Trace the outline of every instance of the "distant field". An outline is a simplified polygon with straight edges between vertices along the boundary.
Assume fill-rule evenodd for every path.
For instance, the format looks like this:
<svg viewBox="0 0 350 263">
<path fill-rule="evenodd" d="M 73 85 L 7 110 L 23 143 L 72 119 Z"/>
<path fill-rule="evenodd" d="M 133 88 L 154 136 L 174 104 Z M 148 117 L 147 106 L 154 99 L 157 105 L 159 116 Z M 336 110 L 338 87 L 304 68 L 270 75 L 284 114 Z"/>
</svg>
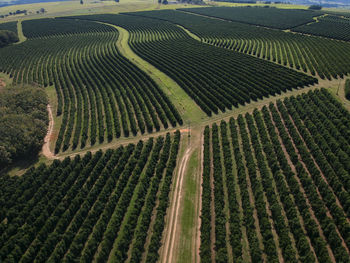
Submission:
<svg viewBox="0 0 350 263">
<path fill-rule="evenodd" d="M 203 42 L 220 47 L 233 50 L 255 56 L 300 70 L 329 79 L 339 76 L 344 76 L 350 72 L 350 64 L 347 58 L 350 54 L 350 43 L 345 43 L 312 37 L 253 26 L 241 23 L 224 21 L 214 18 L 205 17 L 183 12 L 171 10 L 139 12 L 135 14 L 142 16 L 164 20 L 183 26 L 199 37 Z M 331 28 L 323 28 L 332 36 L 338 33 L 345 37 L 348 35 L 346 24 L 342 25 L 331 23 Z M 212 11 L 214 17 L 216 13 Z M 304 29 L 309 26 L 303 26 Z M 317 25 L 317 23 L 311 25 Z"/>
<path fill-rule="evenodd" d="M 185 11 L 203 15 L 216 17 L 237 22 L 241 22 L 250 24 L 255 25 L 263 26 L 280 29 L 286 29 L 311 22 L 313 21 L 313 17 L 318 16 L 322 14 L 322 12 L 313 11 L 309 10 L 291 9 L 287 10 L 275 8 L 251 7 L 211 7 L 209 8 L 189 8 L 185 9 Z"/>
<path fill-rule="evenodd" d="M 348 17 L 342 18 L 338 16 L 324 16 L 326 17 L 319 18 L 317 22 L 302 26 L 294 28 L 293 31 L 298 32 L 325 37 L 342 40 L 346 41 L 350 41 L 350 16 Z"/>
<path fill-rule="evenodd" d="M 349 202 L 350 178 L 348 172 L 350 168 L 349 131 L 345 127 L 350 125 L 350 114 L 326 90 L 322 89 L 299 96 L 286 99 L 264 107 L 261 111 L 255 110 L 253 114 L 240 115 L 237 120 L 232 118 L 229 123 L 223 122 L 206 127 L 204 134 L 203 185 L 202 206 L 201 247 L 200 251 L 202 262 L 209 262 L 212 256 L 219 262 L 237 261 L 242 262 L 279 262 L 283 261 L 294 262 L 349 262 L 350 234 L 349 213 Z"/>
<path fill-rule="evenodd" d="M 160 6 L 156 0 L 121 0 L 118 4 L 114 1 L 85 0 L 83 5 L 81 5 L 79 0 L 74 1 L 54 2 L 39 3 L 4 7 L 0 8 L 0 15 L 4 15 L 17 10 L 27 10 L 29 15 L 15 15 L 9 16 L 0 20 L 0 23 L 3 22 L 21 19 L 32 19 L 72 15 L 111 13 L 115 13 L 137 11 L 145 10 L 166 9 L 171 9 L 187 7 L 193 7 L 193 5 L 183 4 L 176 4 L 162 5 Z M 42 8 L 46 9 L 46 13 L 40 14 L 35 13 Z"/>
</svg>

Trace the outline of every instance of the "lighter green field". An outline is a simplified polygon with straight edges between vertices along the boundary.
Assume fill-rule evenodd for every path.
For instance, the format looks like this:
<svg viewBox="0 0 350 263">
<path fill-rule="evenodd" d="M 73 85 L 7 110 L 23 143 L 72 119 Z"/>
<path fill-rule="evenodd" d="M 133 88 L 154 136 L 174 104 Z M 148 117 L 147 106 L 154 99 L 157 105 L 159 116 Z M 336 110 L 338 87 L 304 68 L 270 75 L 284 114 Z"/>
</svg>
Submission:
<svg viewBox="0 0 350 263">
<path fill-rule="evenodd" d="M 9 6 L 0 8 L 0 15 L 4 15 L 17 10 L 27 10 L 29 15 L 24 15 L 22 14 L 13 16 L 9 16 L 3 19 L 0 19 L 0 23 L 24 19 L 32 19 L 54 17 L 60 16 L 79 15 L 90 14 L 113 13 L 128 12 L 152 10 L 198 7 L 198 5 L 182 4 L 177 4 L 159 5 L 157 0 L 120 0 L 119 4 L 114 1 L 88 0 L 83 0 L 85 4 L 81 5 L 79 0 L 72 1 L 56 2 L 30 4 Z M 255 4 L 227 3 L 219 2 L 204 1 L 207 6 L 249 6 L 266 6 L 266 4 L 259 3 Z M 307 9 L 307 6 L 286 4 L 269 4 L 267 6 L 285 9 Z M 39 14 L 35 13 L 43 7 L 46 11 L 44 14 Z M 334 9 L 329 9 L 330 11 L 334 11 Z"/>
<path fill-rule="evenodd" d="M 30 4 L 22 5 L 17 5 L 0 8 L 0 15 L 4 15 L 10 12 L 14 12 L 19 9 L 28 11 L 28 15 L 22 15 L 9 16 L 0 20 L 0 23 L 3 22 L 13 21 L 21 19 L 25 20 L 30 19 L 47 18 L 51 17 L 75 15 L 93 14 L 126 12 L 165 9 L 170 9 L 190 7 L 195 7 L 194 5 L 182 4 L 159 5 L 157 0 L 122 0 L 118 3 L 114 1 L 88 0 L 84 0 L 84 4 L 82 5 L 79 0 L 73 1 L 55 2 Z M 35 13 L 41 8 L 45 8 L 46 12 L 42 14 Z"/>
</svg>

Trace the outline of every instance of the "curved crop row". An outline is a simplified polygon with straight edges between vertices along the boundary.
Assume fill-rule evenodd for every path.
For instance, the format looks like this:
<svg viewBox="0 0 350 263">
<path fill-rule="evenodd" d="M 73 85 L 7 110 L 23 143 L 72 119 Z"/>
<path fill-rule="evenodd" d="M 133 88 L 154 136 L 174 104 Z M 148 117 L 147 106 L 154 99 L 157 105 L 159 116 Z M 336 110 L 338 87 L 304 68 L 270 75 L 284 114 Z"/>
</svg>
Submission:
<svg viewBox="0 0 350 263">
<path fill-rule="evenodd" d="M 131 33 L 129 44 L 138 55 L 165 73 L 177 82 L 208 115 L 236 107 L 240 104 L 248 103 L 252 100 L 260 99 L 286 90 L 313 84 L 318 81 L 316 79 L 295 71 L 242 54 L 221 49 L 201 43 L 191 38 L 181 29 L 167 22 L 131 15 L 102 15 L 84 16 L 84 19 L 94 20 L 106 22 L 124 27 Z"/>
<path fill-rule="evenodd" d="M 236 51 L 270 61 L 315 75 L 317 74 L 322 78 L 330 79 L 344 76 L 350 73 L 350 64 L 345 54 L 350 55 L 350 44 L 339 41 L 335 41 L 312 36 L 308 36 L 287 32 L 248 25 L 240 23 L 220 20 L 174 10 L 164 10 L 160 11 L 148 11 L 132 13 L 134 15 L 168 21 L 183 26 L 199 37 L 202 42 L 219 47 Z M 334 24 L 334 28 L 340 30 L 346 30 L 346 25 L 338 24 Z M 320 22 L 309 26 L 321 24 Z M 299 31 L 296 27 L 293 31 Z M 325 18 L 320 19 L 322 22 Z"/>
<path fill-rule="evenodd" d="M 88 145 L 92 145 L 124 136 L 136 135 L 138 133 L 150 132 L 182 123 L 182 119 L 177 110 L 167 97 L 151 78 L 120 54 L 116 46 L 118 32 L 115 28 L 97 23 L 63 19 L 47 19 L 40 22 L 39 28 L 46 36 L 27 40 L 19 45 L 8 47 L 0 51 L 2 59 L 0 63 L 0 69 L 11 75 L 14 79 L 14 83 L 36 83 L 46 86 L 55 85 L 57 97 L 57 115 L 62 117 L 61 126 L 56 141 L 55 152 L 64 151 L 70 148 L 74 149 L 79 146 L 83 148 Z M 31 35 L 35 31 L 38 22 L 27 22 L 27 27 L 23 33 Z M 65 26 L 73 29 L 68 36 L 64 30 Z M 52 27 L 54 32 L 49 31 Z"/>
<path fill-rule="evenodd" d="M 311 22 L 313 21 L 313 17 L 318 16 L 322 14 L 321 12 L 308 10 L 296 9 L 267 8 L 259 7 L 251 8 L 251 7 L 208 7 L 204 8 L 195 8 L 179 9 L 184 11 L 202 15 L 215 17 L 232 21 L 240 22 L 249 24 L 274 28 L 281 29 L 286 29 Z"/>
<path fill-rule="evenodd" d="M 344 19 L 337 16 L 324 16 L 326 17 L 319 18 L 317 22 L 306 25 L 298 26 L 300 27 L 293 28 L 293 31 L 308 34 L 326 37 L 329 38 L 337 39 L 345 41 L 350 41 L 350 19 Z"/>
</svg>

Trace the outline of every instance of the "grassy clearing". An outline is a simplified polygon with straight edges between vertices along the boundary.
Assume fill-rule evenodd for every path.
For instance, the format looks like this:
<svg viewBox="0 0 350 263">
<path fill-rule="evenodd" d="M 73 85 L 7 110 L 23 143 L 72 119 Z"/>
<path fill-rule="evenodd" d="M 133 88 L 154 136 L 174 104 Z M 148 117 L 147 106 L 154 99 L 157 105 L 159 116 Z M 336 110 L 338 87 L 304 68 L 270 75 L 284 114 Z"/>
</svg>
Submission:
<svg viewBox="0 0 350 263">
<path fill-rule="evenodd" d="M 119 32 L 119 37 L 117 45 L 122 55 L 123 55 L 136 65 L 153 78 L 154 81 L 159 85 L 174 104 L 177 109 L 183 118 L 185 124 L 192 122 L 197 122 L 204 119 L 206 116 L 202 110 L 199 107 L 187 94 L 175 81 L 159 70 L 152 65 L 141 58 L 132 51 L 128 43 L 129 35 L 128 31 L 120 27 L 115 26 Z"/>
<path fill-rule="evenodd" d="M 197 193 L 199 189 L 200 185 L 198 183 L 199 170 L 200 166 L 199 161 L 199 150 L 195 150 L 192 154 L 190 158 L 185 176 L 184 189 L 184 194 L 182 206 L 183 207 L 182 212 L 180 224 L 181 224 L 181 233 L 180 237 L 179 248 L 176 254 L 178 255 L 176 262 L 182 263 L 193 262 L 193 260 L 196 256 L 195 243 L 195 239 L 196 225 L 198 214 L 198 210 L 196 202 Z"/>
<path fill-rule="evenodd" d="M 23 42 L 27 39 L 24 35 L 23 33 L 21 20 L 18 20 L 17 27 L 17 32 L 19 40 L 20 41 L 15 44 L 19 44 Z"/>
<path fill-rule="evenodd" d="M 346 109 L 350 111 L 350 101 L 345 98 L 345 92 L 344 87 L 346 79 L 345 80 L 342 79 L 334 81 L 333 85 L 326 86 L 324 87 L 329 88 L 329 90 L 335 98 L 337 98 L 343 105 Z"/>
<path fill-rule="evenodd" d="M 7 74 L 2 72 L 0 72 L 0 77 L 1 81 L 5 83 L 7 87 L 8 86 L 12 84 L 12 78 L 9 78 L 11 77 Z"/>
</svg>

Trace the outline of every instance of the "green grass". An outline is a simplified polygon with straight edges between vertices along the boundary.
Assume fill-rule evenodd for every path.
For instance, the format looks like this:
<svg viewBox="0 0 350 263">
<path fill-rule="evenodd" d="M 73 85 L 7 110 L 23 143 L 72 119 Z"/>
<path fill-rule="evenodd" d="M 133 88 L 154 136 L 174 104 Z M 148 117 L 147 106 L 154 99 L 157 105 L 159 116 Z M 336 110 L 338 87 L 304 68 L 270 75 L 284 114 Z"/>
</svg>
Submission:
<svg viewBox="0 0 350 263">
<path fill-rule="evenodd" d="M 26 39 L 26 38 L 23 33 L 21 20 L 18 20 L 17 26 L 17 30 L 18 34 L 19 42 L 15 43 L 18 44 L 19 44 L 25 41 Z"/>
<path fill-rule="evenodd" d="M 194 255 L 196 252 L 193 241 L 196 239 L 194 235 L 196 226 L 197 214 L 196 198 L 199 185 L 197 181 L 199 164 L 198 151 L 199 150 L 195 150 L 192 154 L 190 158 L 184 180 L 184 193 L 183 208 L 181 216 L 181 232 L 179 245 L 178 256 L 176 262 L 182 263 L 193 262 L 193 258 L 197 255 Z"/>
<path fill-rule="evenodd" d="M 141 58 L 132 51 L 128 43 L 129 36 L 129 32 L 123 28 L 117 26 L 113 26 L 118 29 L 119 33 L 119 38 L 117 44 L 118 48 L 122 54 L 151 77 L 159 86 L 165 93 L 174 104 L 177 109 L 181 115 L 184 121 L 185 126 L 189 121 L 191 122 L 198 123 L 206 118 L 205 114 L 199 107 L 179 85 L 175 81 L 152 65 Z"/>
<path fill-rule="evenodd" d="M 346 109 L 350 111 L 350 101 L 345 98 L 345 92 L 344 87 L 346 79 L 345 80 L 341 79 L 340 80 L 336 80 L 333 84 L 332 82 L 333 85 L 326 86 L 326 85 L 323 87 L 328 88 L 328 90 Z"/>
</svg>

